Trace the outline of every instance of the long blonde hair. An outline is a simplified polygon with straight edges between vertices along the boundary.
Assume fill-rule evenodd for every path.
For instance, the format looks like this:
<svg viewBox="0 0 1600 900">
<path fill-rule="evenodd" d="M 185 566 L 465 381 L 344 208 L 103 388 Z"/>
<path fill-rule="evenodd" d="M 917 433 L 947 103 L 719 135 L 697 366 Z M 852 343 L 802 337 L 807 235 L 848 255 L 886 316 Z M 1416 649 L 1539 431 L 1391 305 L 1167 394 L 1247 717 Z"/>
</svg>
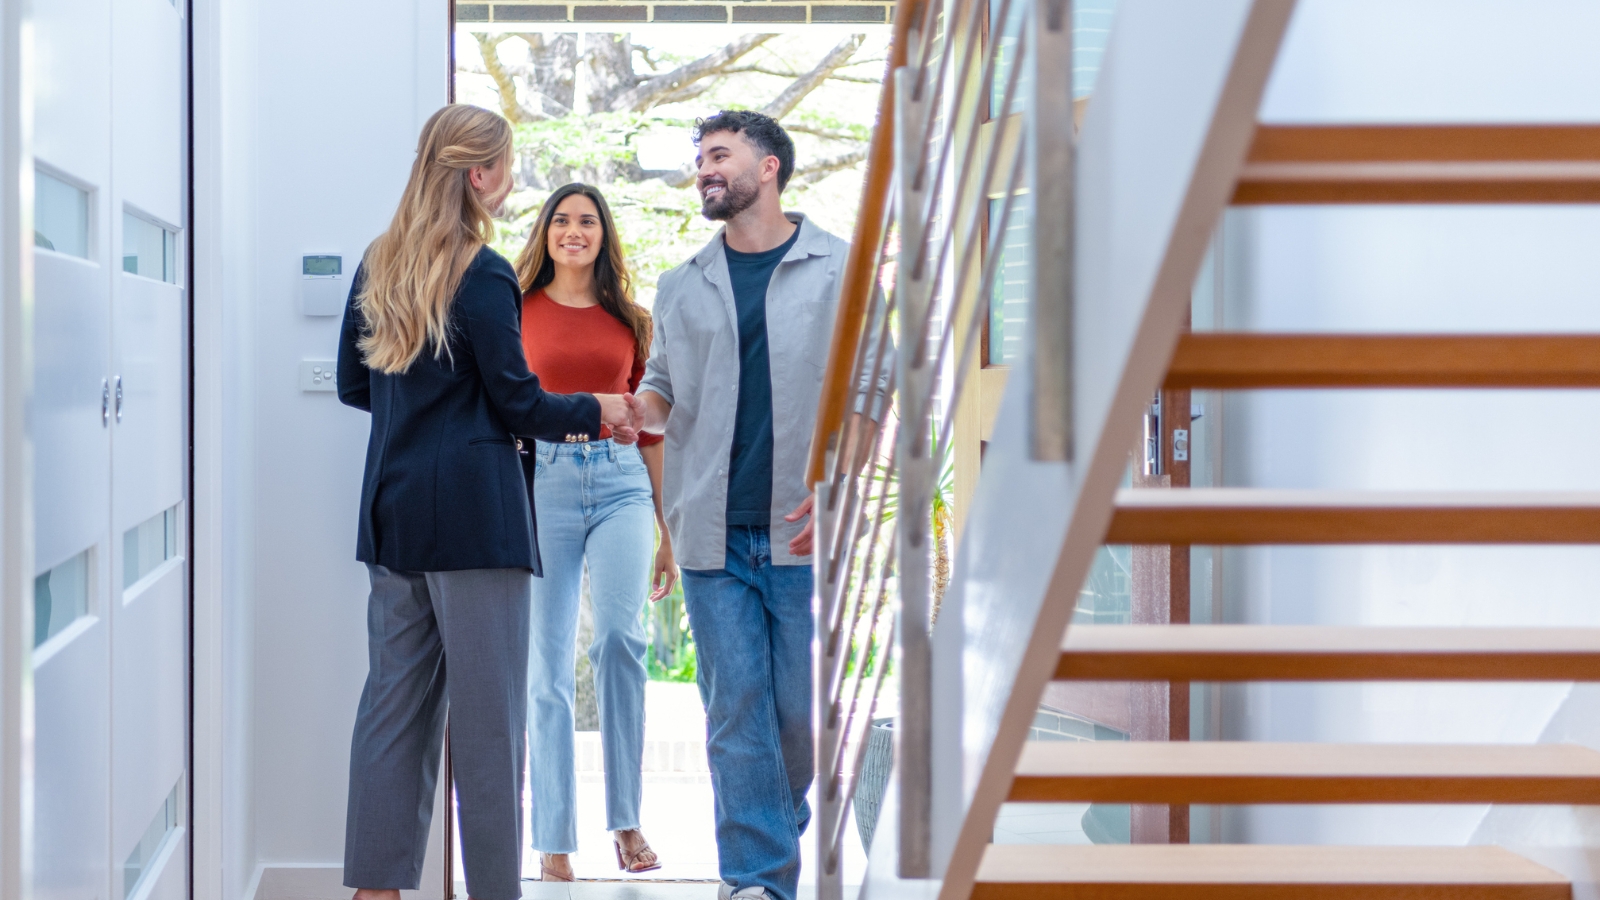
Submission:
<svg viewBox="0 0 1600 900">
<path fill-rule="evenodd" d="M 397 211 L 388 230 L 370 245 L 363 261 L 364 285 L 356 301 L 365 326 L 358 345 L 369 368 L 388 374 L 404 373 L 430 344 L 436 359 L 448 351 L 447 319 L 451 304 L 468 266 L 493 235 L 492 214 L 469 181 L 471 167 L 509 164 L 513 131 L 503 116 L 469 105 L 449 105 L 436 112 L 423 127 L 410 176 Z"/>
</svg>

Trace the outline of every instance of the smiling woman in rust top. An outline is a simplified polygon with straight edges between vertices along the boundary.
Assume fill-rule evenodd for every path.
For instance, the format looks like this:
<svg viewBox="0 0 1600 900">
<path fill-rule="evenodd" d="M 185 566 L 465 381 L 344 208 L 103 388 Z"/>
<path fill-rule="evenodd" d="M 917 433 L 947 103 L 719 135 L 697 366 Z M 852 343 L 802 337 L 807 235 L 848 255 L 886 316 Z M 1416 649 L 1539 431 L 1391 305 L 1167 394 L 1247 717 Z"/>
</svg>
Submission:
<svg viewBox="0 0 1600 900">
<path fill-rule="evenodd" d="M 541 853 L 542 880 L 571 881 L 570 853 L 576 852 L 574 746 L 574 656 L 582 574 L 587 560 L 596 637 L 589 650 L 599 708 L 606 781 L 607 827 L 613 834 L 619 868 L 634 873 L 660 867 L 639 829 L 643 728 L 645 638 L 640 615 L 647 592 L 654 601 L 668 594 L 678 577 L 661 507 L 662 446 L 659 438 L 634 446 L 617 442 L 602 428 L 598 440 L 536 444 L 532 455 L 544 577 L 534 580 L 529 672 L 529 719 L 532 798 L 532 847 Z M 516 266 L 524 296 L 522 338 L 529 367 L 551 391 L 629 392 L 641 379 L 650 341 L 650 314 L 634 302 L 625 257 L 604 197 L 592 186 L 569 183 L 549 197 Z"/>
</svg>

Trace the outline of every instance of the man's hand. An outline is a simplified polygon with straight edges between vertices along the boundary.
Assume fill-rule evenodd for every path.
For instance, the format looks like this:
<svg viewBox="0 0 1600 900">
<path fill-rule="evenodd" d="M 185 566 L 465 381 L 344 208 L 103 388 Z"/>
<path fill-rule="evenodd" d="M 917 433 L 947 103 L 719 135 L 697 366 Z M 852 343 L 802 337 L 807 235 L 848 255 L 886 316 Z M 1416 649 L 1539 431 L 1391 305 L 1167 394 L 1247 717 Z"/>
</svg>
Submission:
<svg viewBox="0 0 1600 900">
<path fill-rule="evenodd" d="M 658 393 L 652 390 L 642 390 L 636 397 L 637 403 L 634 408 L 638 417 L 638 430 L 659 434 L 664 432 L 671 410 L 671 405 Z"/>
<path fill-rule="evenodd" d="M 643 397 L 633 394 L 622 395 L 627 399 L 630 413 L 633 417 L 635 429 L 643 431 L 649 412 L 649 408 Z"/>
<path fill-rule="evenodd" d="M 653 563 L 651 583 L 653 588 L 649 596 L 650 601 L 654 603 L 666 597 L 673 589 L 679 579 L 679 572 L 669 540 L 664 532 Z"/>
<path fill-rule="evenodd" d="M 814 518 L 807 521 L 803 528 L 788 544 L 790 553 L 796 556 L 808 556 L 812 554 L 813 550 Z M 814 503 L 814 494 L 809 496 L 797 506 L 794 511 L 785 516 L 785 521 L 794 522 L 811 515 Z"/>
<path fill-rule="evenodd" d="M 637 401 L 633 394 L 594 394 L 601 407 L 601 424 L 611 429 L 613 439 L 620 444 L 633 444 L 638 438 L 638 421 L 634 413 L 634 408 Z"/>
</svg>

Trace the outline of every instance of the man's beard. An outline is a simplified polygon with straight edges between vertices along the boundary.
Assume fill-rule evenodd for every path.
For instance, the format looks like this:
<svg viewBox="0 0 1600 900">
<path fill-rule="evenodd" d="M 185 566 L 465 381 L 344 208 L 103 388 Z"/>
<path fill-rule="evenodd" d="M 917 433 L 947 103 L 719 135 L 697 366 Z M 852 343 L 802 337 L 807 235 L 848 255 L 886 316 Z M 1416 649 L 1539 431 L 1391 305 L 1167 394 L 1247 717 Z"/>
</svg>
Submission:
<svg viewBox="0 0 1600 900">
<path fill-rule="evenodd" d="M 759 194 L 759 186 L 756 179 L 752 174 L 746 173 L 724 183 L 724 190 L 718 197 L 703 197 L 702 213 L 708 220 L 719 221 L 727 221 L 753 206 L 757 201 Z"/>
</svg>

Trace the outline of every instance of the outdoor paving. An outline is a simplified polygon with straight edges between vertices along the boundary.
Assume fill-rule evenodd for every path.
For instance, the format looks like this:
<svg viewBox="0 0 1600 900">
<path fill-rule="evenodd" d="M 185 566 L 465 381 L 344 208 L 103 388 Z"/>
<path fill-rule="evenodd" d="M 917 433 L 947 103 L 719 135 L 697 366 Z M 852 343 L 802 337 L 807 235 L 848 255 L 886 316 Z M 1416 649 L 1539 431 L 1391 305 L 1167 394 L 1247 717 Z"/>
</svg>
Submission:
<svg viewBox="0 0 1600 900">
<path fill-rule="evenodd" d="M 619 871 L 605 820 L 604 784 L 600 761 L 598 733 L 580 732 L 577 737 L 577 816 L 578 850 L 571 859 L 579 881 L 573 885 L 524 881 L 524 894 L 534 900 L 714 900 L 718 876 L 713 813 L 713 794 L 704 754 L 705 722 L 697 688 L 693 683 L 649 682 L 646 691 L 646 743 L 641 828 L 662 861 L 661 870 L 633 875 Z M 846 830 L 844 865 L 847 882 L 858 883 L 865 872 L 866 858 L 853 823 Z M 802 838 L 801 897 L 814 893 L 816 834 L 810 830 Z M 537 853 L 525 851 L 523 878 L 536 880 L 540 875 Z M 457 849 L 457 873 L 462 872 Z"/>
</svg>

